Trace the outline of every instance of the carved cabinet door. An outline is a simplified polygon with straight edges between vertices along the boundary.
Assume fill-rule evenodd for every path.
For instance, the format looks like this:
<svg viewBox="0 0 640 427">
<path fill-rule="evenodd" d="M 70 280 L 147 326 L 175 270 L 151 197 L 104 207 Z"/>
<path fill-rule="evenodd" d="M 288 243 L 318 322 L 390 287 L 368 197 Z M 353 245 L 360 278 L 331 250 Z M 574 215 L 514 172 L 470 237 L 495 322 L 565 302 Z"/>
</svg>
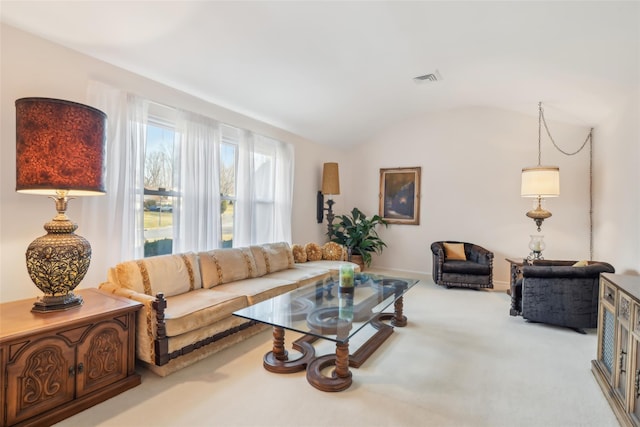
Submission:
<svg viewBox="0 0 640 427">
<path fill-rule="evenodd" d="M 126 377 L 128 370 L 128 345 L 127 324 L 116 319 L 98 323 L 90 329 L 78 346 L 77 385 L 77 396 L 80 397 Z M 126 315 L 119 319 L 126 322 Z"/>
<path fill-rule="evenodd" d="M 21 343 L 15 343 L 10 346 L 7 368 L 7 424 L 11 425 L 63 404 L 74 399 L 75 381 L 75 348 L 59 337 L 49 337 L 35 340 L 27 340 Z"/>
</svg>

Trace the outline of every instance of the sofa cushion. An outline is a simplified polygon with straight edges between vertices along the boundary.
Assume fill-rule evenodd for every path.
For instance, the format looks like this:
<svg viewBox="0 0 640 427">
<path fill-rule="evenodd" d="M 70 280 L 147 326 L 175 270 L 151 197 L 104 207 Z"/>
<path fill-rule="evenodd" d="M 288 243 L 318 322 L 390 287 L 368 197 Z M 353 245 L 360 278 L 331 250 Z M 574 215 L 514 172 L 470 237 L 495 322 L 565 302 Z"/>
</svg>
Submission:
<svg viewBox="0 0 640 427">
<path fill-rule="evenodd" d="M 445 259 L 450 260 L 467 260 L 465 253 L 464 248 L 464 243 L 449 243 L 445 242 L 444 244 L 443 242 L 445 254 Z"/>
<path fill-rule="evenodd" d="M 288 292 L 297 288 L 297 283 L 293 281 L 289 281 L 281 279 L 276 279 L 268 277 L 259 277 L 257 278 L 242 280 L 221 285 L 215 288 L 227 293 L 246 296 L 249 304 L 249 306 L 281 294 Z"/>
<path fill-rule="evenodd" d="M 331 275 L 331 271 L 325 268 L 309 266 L 300 266 L 297 264 L 292 268 L 269 274 L 268 278 L 297 282 L 297 287 L 301 287 L 313 283 L 324 280 Z"/>
<path fill-rule="evenodd" d="M 167 298 L 167 306 L 164 312 L 167 337 L 176 336 L 214 323 L 227 317 L 231 316 L 233 312 L 245 307 L 249 304 L 246 297 L 215 290 L 205 288 Z"/>
<path fill-rule="evenodd" d="M 353 263 L 346 261 L 339 261 L 321 260 L 319 261 L 310 261 L 306 263 L 302 264 L 296 264 L 297 267 L 306 268 L 317 268 L 329 270 L 332 274 L 338 274 L 341 266 L 348 263 L 353 265 L 355 272 L 360 272 L 360 268 L 358 264 Z"/>
<path fill-rule="evenodd" d="M 197 254 L 189 252 L 181 254 L 156 256 L 143 259 L 124 262 L 117 265 L 109 271 L 109 281 L 134 291 L 148 295 L 155 295 L 163 292 L 166 298 L 201 288 L 202 284 Z"/>
<path fill-rule="evenodd" d="M 224 248 L 199 253 L 203 287 L 210 288 L 222 284 L 254 277 L 258 276 L 258 270 L 253 253 L 249 248 Z"/>
<path fill-rule="evenodd" d="M 258 274 L 256 276 L 263 276 L 267 274 L 294 267 L 293 253 L 287 242 L 279 242 L 277 243 L 271 243 L 260 245 L 250 247 L 255 260 Z"/>
<path fill-rule="evenodd" d="M 490 276 L 488 275 L 469 274 L 451 273 L 443 272 L 442 277 L 442 282 L 446 284 L 454 284 L 454 286 L 460 286 L 460 284 L 475 285 L 481 286 L 490 285 Z"/>
<path fill-rule="evenodd" d="M 452 260 L 448 260 L 442 264 L 442 269 L 443 273 L 471 274 L 476 275 L 488 275 L 492 268 L 488 265 L 477 263 L 470 261 Z"/>
</svg>

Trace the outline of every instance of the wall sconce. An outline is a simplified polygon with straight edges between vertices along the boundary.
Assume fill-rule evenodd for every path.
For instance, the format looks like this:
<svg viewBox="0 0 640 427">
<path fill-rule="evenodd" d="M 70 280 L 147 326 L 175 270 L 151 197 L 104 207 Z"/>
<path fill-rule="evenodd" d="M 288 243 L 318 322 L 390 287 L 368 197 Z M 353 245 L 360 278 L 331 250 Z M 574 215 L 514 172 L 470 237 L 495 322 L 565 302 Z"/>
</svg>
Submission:
<svg viewBox="0 0 640 427">
<path fill-rule="evenodd" d="M 322 223 L 325 209 L 327 211 L 328 231 L 329 240 L 333 237 L 333 221 L 335 217 L 332 207 L 335 202 L 329 198 L 327 201 L 328 208 L 324 208 L 324 196 L 338 195 L 340 194 L 339 173 L 339 168 L 338 163 L 324 163 L 323 167 L 322 184 L 322 188 L 317 195 L 317 219 L 318 223 Z"/>
<path fill-rule="evenodd" d="M 36 239 L 30 244 L 26 252 L 26 262 L 29 276 L 44 295 L 35 302 L 32 311 L 45 312 L 64 310 L 81 305 L 83 301 L 81 297 L 73 294 L 73 289 L 82 281 L 89 267 L 91 256 L 91 248 L 88 241 L 74 233 L 78 226 L 66 216 L 67 202 L 75 196 L 101 195 L 105 193 L 105 161 L 106 115 L 95 108 L 69 101 L 46 98 L 23 98 L 15 101 L 16 111 L 16 191 L 27 194 L 46 195 L 55 201 L 57 215 L 43 226 L 48 233 Z"/>
<path fill-rule="evenodd" d="M 534 167 L 522 168 L 521 189 L 521 197 L 532 197 L 537 199 L 537 204 L 533 209 L 526 213 L 526 216 L 533 219 L 537 226 L 537 231 L 540 233 L 542 222 L 553 215 L 550 212 L 542 208 L 542 199 L 545 197 L 556 197 L 560 195 L 559 182 L 559 168 L 555 166 L 541 166 L 541 128 L 543 117 L 541 102 L 539 105 L 538 145 L 538 165 Z"/>
</svg>

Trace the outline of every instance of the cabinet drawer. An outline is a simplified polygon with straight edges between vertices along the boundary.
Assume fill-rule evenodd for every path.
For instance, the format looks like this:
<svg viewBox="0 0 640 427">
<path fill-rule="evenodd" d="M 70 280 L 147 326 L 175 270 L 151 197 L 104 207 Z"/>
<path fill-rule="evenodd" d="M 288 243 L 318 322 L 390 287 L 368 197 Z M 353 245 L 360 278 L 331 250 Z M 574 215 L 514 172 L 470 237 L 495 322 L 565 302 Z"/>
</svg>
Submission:
<svg viewBox="0 0 640 427">
<path fill-rule="evenodd" d="M 601 295 L 601 301 L 608 303 L 613 307 L 615 306 L 616 294 L 616 288 L 607 281 L 602 279 L 600 283 Z"/>
</svg>

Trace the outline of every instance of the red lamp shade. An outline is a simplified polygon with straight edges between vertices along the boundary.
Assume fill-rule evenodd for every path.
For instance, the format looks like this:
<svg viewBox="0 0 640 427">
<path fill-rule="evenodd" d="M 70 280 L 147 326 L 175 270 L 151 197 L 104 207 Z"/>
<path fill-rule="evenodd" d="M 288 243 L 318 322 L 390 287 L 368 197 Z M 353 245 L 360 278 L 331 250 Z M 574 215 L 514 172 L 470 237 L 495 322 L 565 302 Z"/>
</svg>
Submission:
<svg viewBox="0 0 640 427">
<path fill-rule="evenodd" d="M 68 190 L 69 196 L 88 195 L 99 195 L 105 193 L 105 162 L 106 114 L 92 107 L 70 101 L 46 98 L 24 98 L 16 100 L 16 192 L 47 195 L 55 195 L 57 190 Z"/>
</svg>

